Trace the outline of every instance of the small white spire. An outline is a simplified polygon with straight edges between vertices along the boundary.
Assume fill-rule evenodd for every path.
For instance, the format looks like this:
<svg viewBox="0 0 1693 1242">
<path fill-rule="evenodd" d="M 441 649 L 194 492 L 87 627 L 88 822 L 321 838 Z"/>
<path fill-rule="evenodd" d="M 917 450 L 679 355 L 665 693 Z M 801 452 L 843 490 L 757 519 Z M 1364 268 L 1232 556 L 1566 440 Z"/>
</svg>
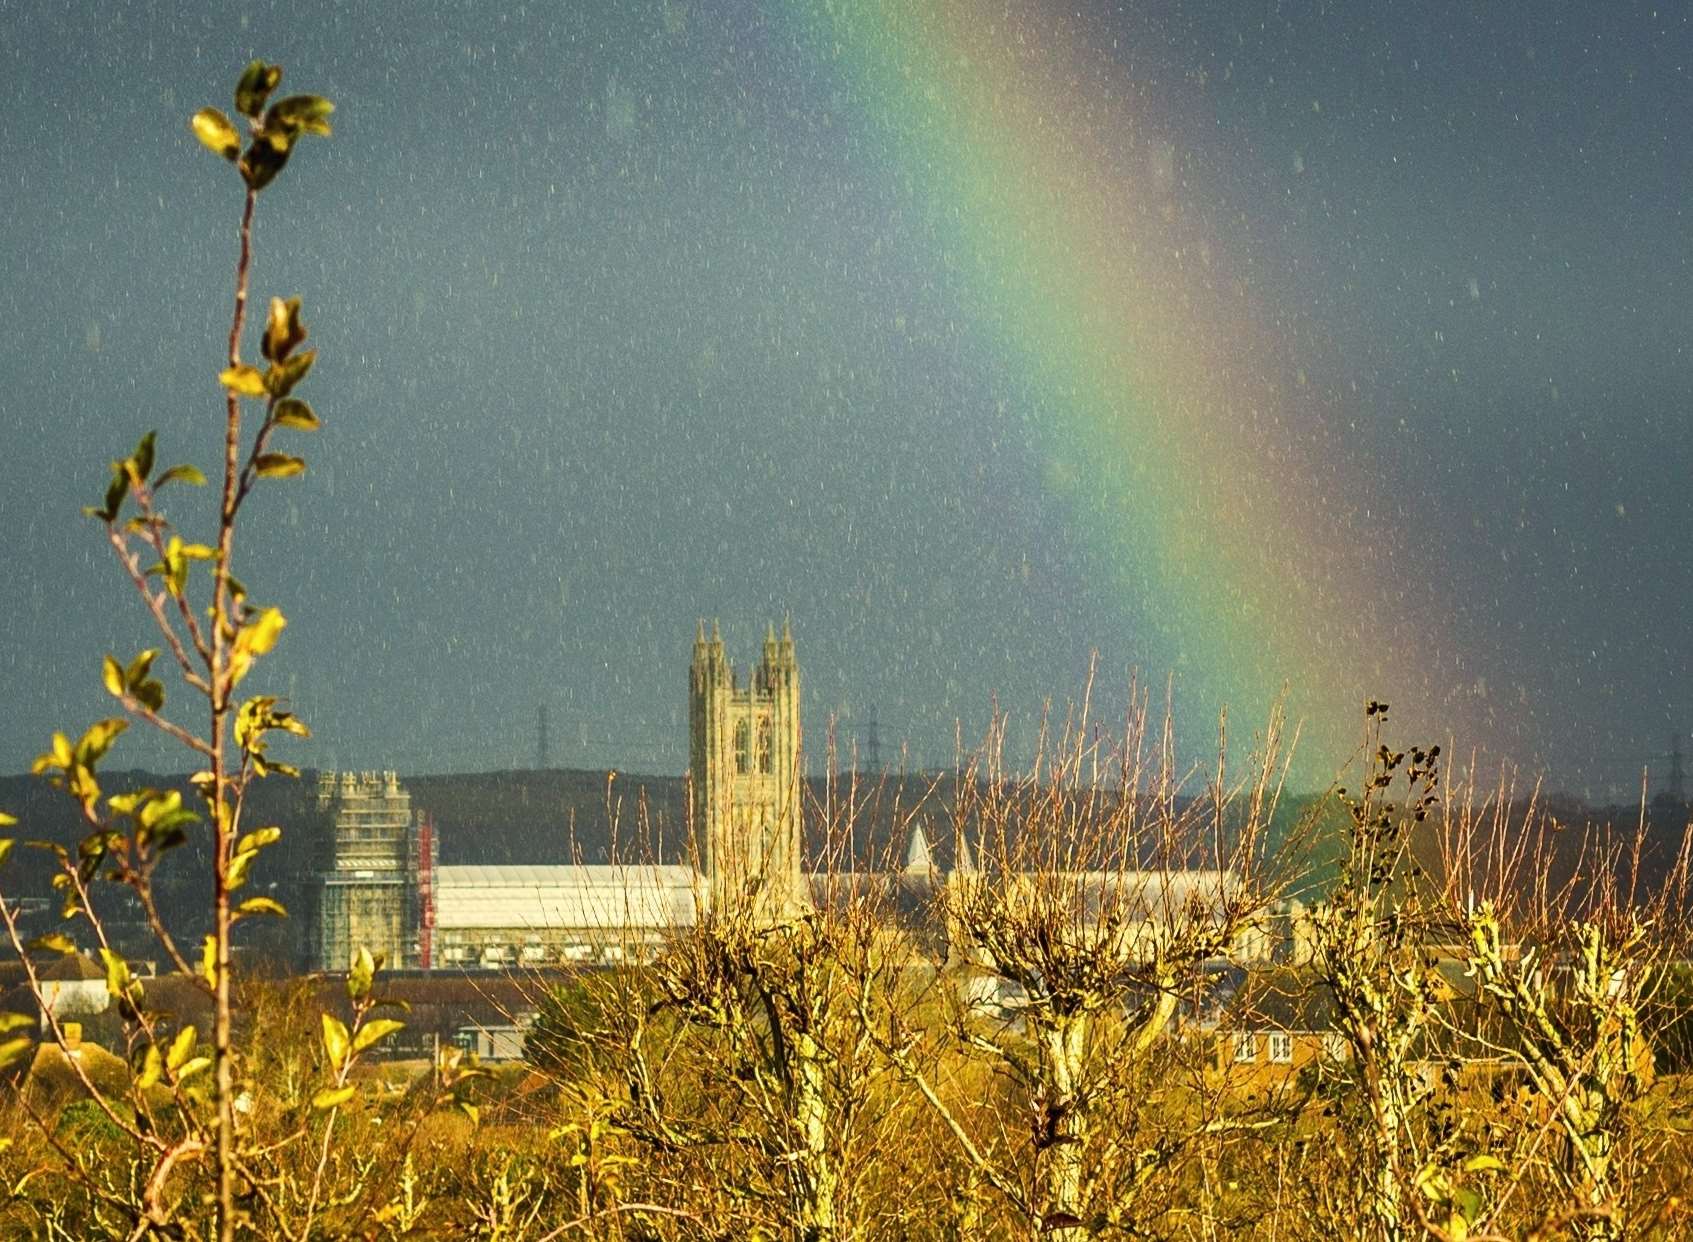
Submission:
<svg viewBox="0 0 1693 1242">
<path fill-rule="evenodd" d="M 914 825 L 911 835 L 906 856 L 905 868 L 907 872 L 927 872 L 933 869 L 932 855 L 926 835 L 920 823 Z"/>
<path fill-rule="evenodd" d="M 961 832 L 958 837 L 958 856 L 955 862 L 954 871 L 968 874 L 976 872 L 975 863 L 969 844 L 967 834 Z"/>
</svg>

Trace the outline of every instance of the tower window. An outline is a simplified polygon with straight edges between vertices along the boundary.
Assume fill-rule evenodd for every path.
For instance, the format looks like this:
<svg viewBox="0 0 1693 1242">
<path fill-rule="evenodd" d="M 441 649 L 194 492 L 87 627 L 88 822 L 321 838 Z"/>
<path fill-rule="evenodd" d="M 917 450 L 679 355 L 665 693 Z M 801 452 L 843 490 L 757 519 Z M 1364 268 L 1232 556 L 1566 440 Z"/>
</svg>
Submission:
<svg viewBox="0 0 1693 1242">
<path fill-rule="evenodd" d="M 734 734 L 735 763 L 737 773 L 744 774 L 749 773 L 749 723 L 743 720 L 736 723 Z"/>
<path fill-rule="evenodd" d="M 772 736 L 771 722 L 767 719 L 760 720 L 758 744 L 758 761 L 759 771 L 764 774 L 770 774 L 773 769 Z"/>
</svg>

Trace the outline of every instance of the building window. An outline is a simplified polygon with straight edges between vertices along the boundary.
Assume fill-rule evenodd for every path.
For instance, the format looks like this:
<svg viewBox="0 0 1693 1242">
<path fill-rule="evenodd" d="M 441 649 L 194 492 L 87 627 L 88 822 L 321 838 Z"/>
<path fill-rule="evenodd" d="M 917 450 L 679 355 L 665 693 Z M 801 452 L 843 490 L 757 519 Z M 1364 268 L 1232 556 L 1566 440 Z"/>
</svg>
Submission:
<svg viewBox="0 0 1693 1242">
<path fill-rule="evenodd" d="M 1293 1059 L 1293 1038 L 1290 1032 L 1282 1031 L 1272 1031 L 1268 1037 L 1268 1049 L 1269 1059 L 1272 1063 L 1289 1064 Z"/>
<path fill-rule="evenodd" d="M 760 773 L 769 774 L 773 771 L 772 731 L 771 722 L 767 719 L 762 719 L 759 725 L 758 748 L 758 766 Z"/>
<path fill-rule="evenodd" d="M 735 764 L 737 773 L 746 774 L 749 770 L 749 723 L 743 720 L 736 723 L 734 733 Z"/>
<path fill-rule="evenodd" d="M 1257 1037 L 1254 1031 L 1236 1031 L 1233 1035 L 1233 1060 L 1237 1063 L 1254 1063 L 1257 1059 Z"/>
</svg>

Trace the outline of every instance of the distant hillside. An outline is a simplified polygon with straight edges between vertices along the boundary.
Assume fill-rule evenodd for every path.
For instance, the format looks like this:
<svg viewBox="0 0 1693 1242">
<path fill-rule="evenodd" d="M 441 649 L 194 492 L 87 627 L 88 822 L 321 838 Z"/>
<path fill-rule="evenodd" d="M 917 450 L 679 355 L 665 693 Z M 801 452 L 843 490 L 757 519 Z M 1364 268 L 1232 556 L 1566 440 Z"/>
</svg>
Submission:
<svg viewBox="0 0 1693 1242">
<path fill-rule="evenodd" d="M 601 863 L 616 858 L 648 858 L 677 863 L 688 861 L 686 783 L 683 777 L 607 773 L 573 770 L 528 770 L 470 775 L 401 777 L 416 807 L 428 812 L 440 836 L 440 861 L 444 864 Z M 860 863 L 881 863 L 891 850 L 903 857 L 912 812 L 920 802 L 938 866 L 951 864 L 951 833 L 943 829 L 950 800 L 950 778 L 931 793 L 932 779 L 890 777 L 885 781 L 861 778 L 851 840 L 843 844 Z M 805 795 L 807 852 L 814 859 L 822 854 L 829 836 L 823 820 L 832 793 L 826 779 L 811 778 Z M 834 790 L 835 802 L 844 805 L 850 794 L 844 783 Z"/>
<path fill-rule="evenodd" d="M 602 863 L 615 852 L 626 857 L 650 853 L 669 863 L 685 859 L 685 795 L 682 777 L 619 774 L 610 780 L 605 772 L 550 769 L 457 775 L 401 777 L 415 807 L 428 813 L 439 835 L 439 859 L 442 864 L 525 864 Z"/>
</svg>

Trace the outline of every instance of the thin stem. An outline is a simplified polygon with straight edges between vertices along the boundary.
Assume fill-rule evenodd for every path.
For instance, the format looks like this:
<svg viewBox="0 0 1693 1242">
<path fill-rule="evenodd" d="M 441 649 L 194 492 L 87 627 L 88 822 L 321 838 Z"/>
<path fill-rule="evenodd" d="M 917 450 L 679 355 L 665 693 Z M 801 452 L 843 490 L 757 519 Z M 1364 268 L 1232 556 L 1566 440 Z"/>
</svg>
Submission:
<svg viewBox="0 0 1693 1242">
<path fill-rule="evenodd" d="M 219 1242 L 232 1242 L 235 1228 L 235 1132 L 231 997 L 231 901 L 228 880 L 233 834 L 237 825 L 237 809 L 225 796 L 232 791 L 226 726 L 233 681 L 228 675 L 229 646 L 233 631 L 228 588 L 233 551 L 239 470 L 240 414 L 238 395 L 226 391 L 226 427 L 223 489 L 212 605 L 211 703 L 214 938 L 214 1064 L 217 1117 L 216 1163 Z M 251 259 L 251 233 L 257 192 L 248 186 L 242 214 L 234 307 L 228 345 L 229 366 L 239 365 L 239 344 L 245 317 Z"/>
<path fill-rule="evenodd" d="M 154 593 L 148 586 L 138 561 L 120 530 L 115 524 L 107 524 L 107 534 L 119 561 L 149 609 L 180 667 L 187 684 L 203 692 L 209 692 L 209 686 L 196 671 L 180 638 L 170 621 L 163 602 L 165 592 Z M 203 658 L 209 658 L 209 652 L 195 635 L 195 643 Z M 189 609 L 187 615 L 192 619 L 192 613 Z"/>
</svg>

